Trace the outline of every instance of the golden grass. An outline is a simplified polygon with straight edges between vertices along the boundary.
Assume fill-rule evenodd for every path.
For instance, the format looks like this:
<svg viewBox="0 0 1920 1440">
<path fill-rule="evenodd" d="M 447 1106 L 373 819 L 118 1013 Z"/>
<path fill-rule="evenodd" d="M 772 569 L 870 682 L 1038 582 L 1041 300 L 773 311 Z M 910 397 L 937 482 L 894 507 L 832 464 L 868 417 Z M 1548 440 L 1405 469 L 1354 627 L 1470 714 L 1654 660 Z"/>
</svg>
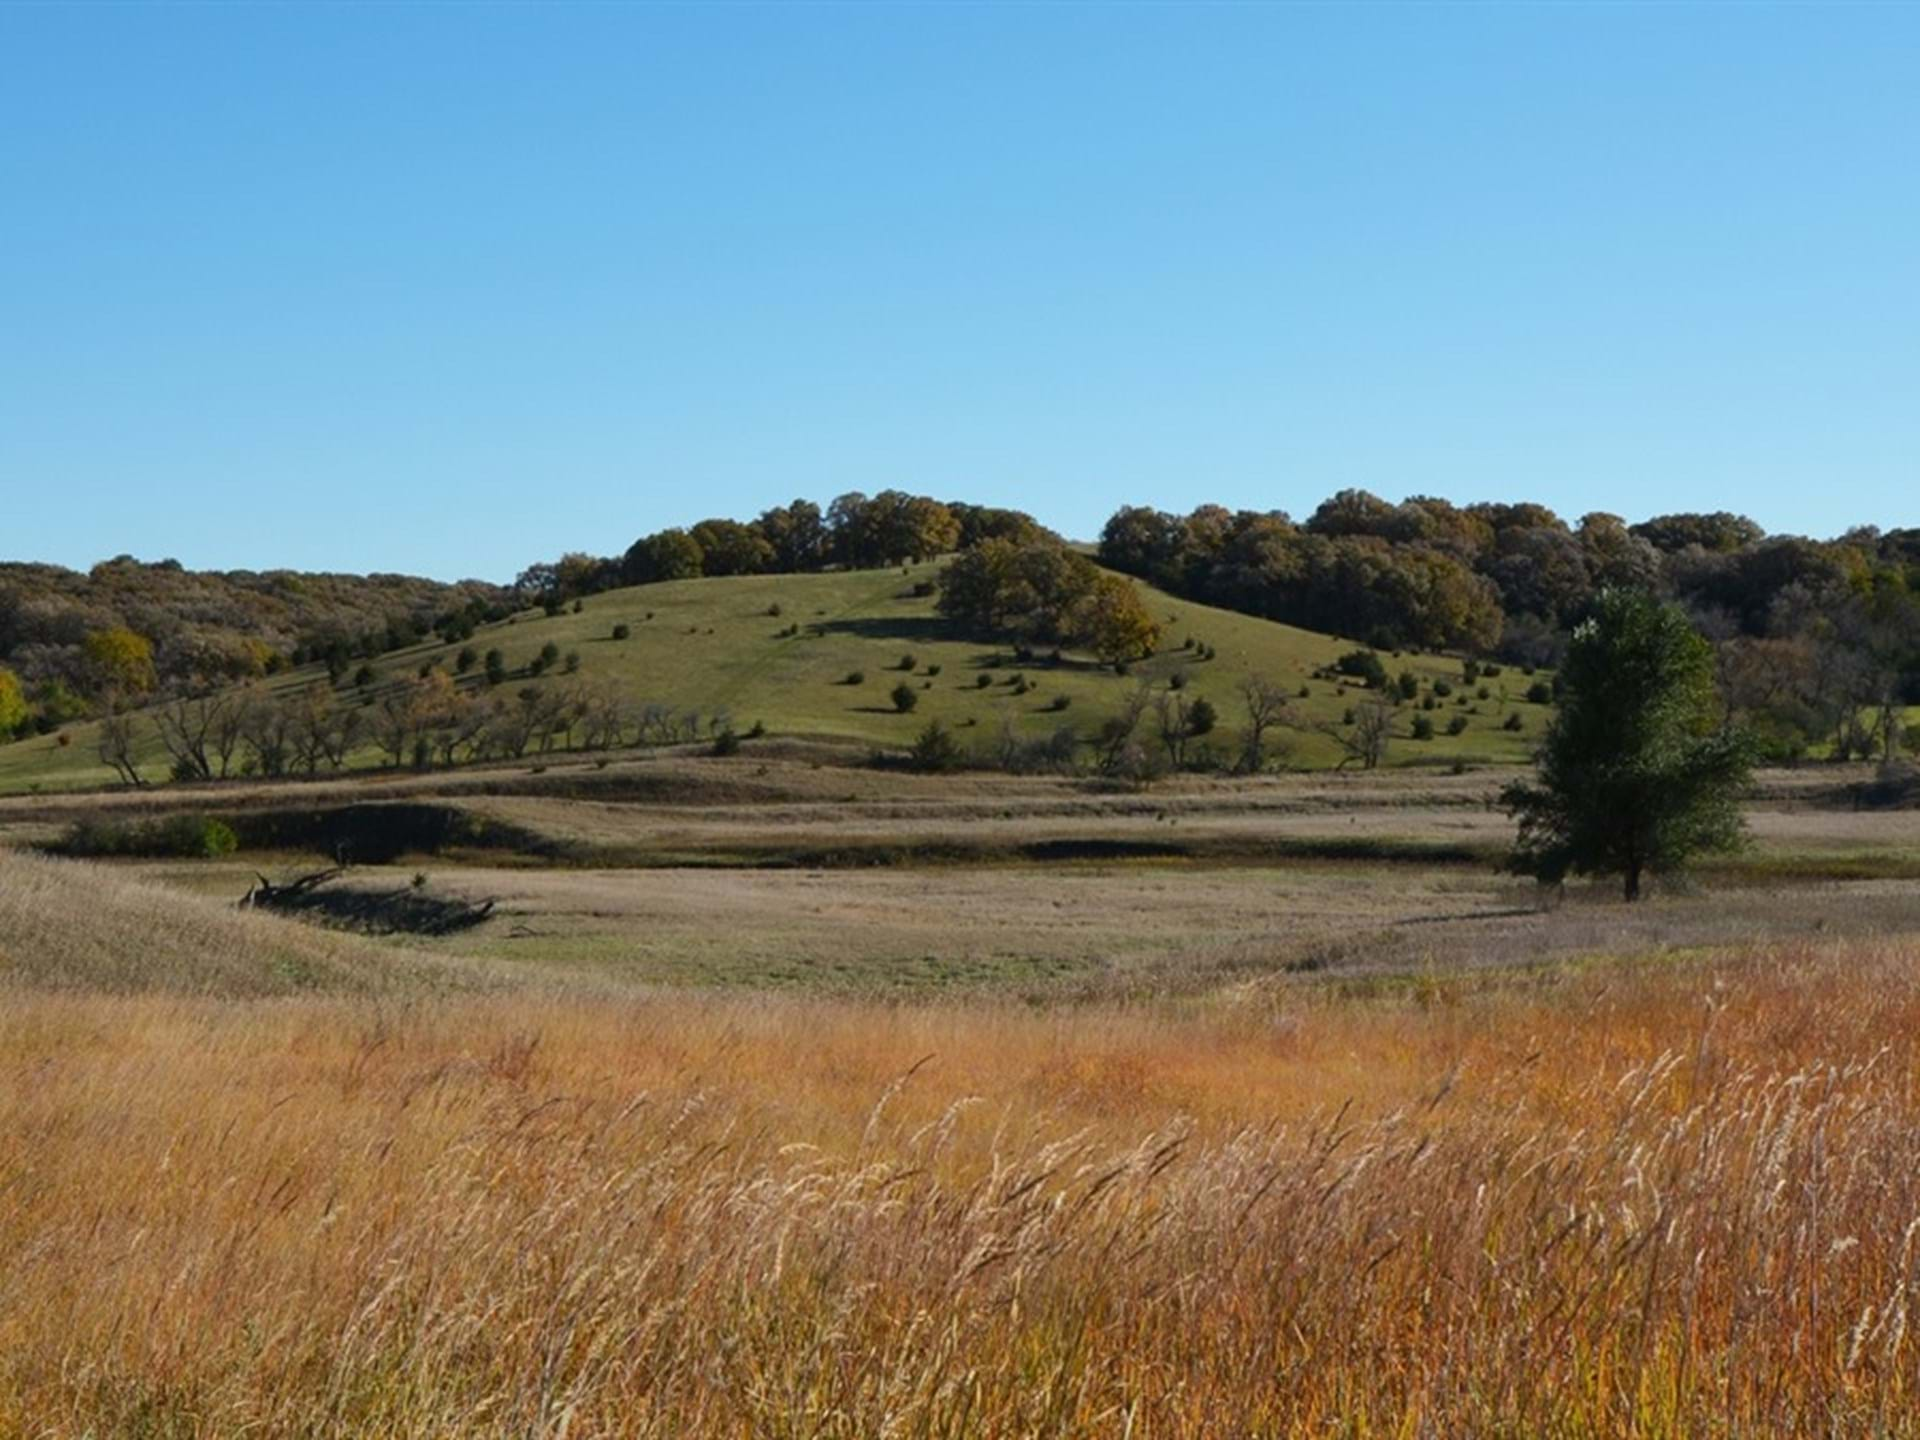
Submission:
<svg viewBox="0 0 1920 1440">
<path fill-rule="evenodd" d="M 44 1435 L 721 1436 L 1724 1435 L 1920 1433 L 1908 1315 L 1920 1224 L 1920 957 L 1910 946 L 1864 941 L 1614 969 L 1388 1005 L 1265 997 L 1157 1009 L 1045 1010 L 686 996 L 614 999 L 540 993 L 407 1000 L 113 996 L 0 989 L 0 1433 Z"/>
<path fill-rule="evenodd" d="M 476 963 L 402 951 L 260 913 L 217 904 L 103 865 L 51 860 L 0 849 L 0 1000 L 12 986 L 114 993 L 156 991 L 224 996 L 259 996 L 308 992 L 409 993 L 497 984 L 502 973 Z M 236 880 L 235 897 L 246 888 Z"/>
</svg>

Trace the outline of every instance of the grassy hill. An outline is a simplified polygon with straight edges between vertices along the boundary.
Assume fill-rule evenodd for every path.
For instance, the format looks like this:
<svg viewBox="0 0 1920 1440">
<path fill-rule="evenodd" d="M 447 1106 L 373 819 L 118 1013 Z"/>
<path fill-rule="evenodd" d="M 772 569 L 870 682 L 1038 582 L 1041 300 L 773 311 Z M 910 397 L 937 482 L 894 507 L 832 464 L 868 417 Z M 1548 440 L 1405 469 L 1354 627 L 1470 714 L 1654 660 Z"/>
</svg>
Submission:
<svg viewBox="0 0 1920 1440">
<path fill-rule="evenodd" d="M 500 649 L 510 670 L 507 686 L 609 681 L 630 699 L 711 713 L 724 708 L 742 732 L 758 721 L 773 733 L 845 738 L 884 747 L 904 747 L 932 717 L 946 722 L 966 745 L 991 743 L 1008 715 L 1022 733 L 1039 739 L 1065 724 L 1087 737 L 1146 679 L 1162 689 L 1177 672 L 1185 675 L 1188 695 L 1207 697 L 1220 714 L 1215 750 L 1234 754 L 1244 716 L 1238 687 L 1252 673 L 1272 678 L 1289 690 L 1298 722 L 1337 721 L 1365 692 L 1310 678 L 1354 643 L 1196 604 L 1144 587 L 1151 610 L 1166 628 L 1162 652 L 1122 677 L 1082 656 L 1017 662 L 1012 647 L 956 638 L 935 613 L 932 594 L 914 594 L 939 572 L 932 563 L 904 570 L 698 579 L 605 592 L 556 617 L 532 611 L 484 628 L 469 642 L 478 652 Z M 1463 686 L 1458 658 L 1410 654 L 1382 657 L 1393 675 L 1410 668 L 1423 684 L 1445 678 L 1455 689 L 1429 715 L 1437 734 L 1426 742 L 1408 738 L 1418 704 L 1402 707 L 1387 765 L 1516 762 L 1528 756 L 1549 712 L 1523 699 L 1530 680 L 1510 669 L 1475 686 Z M 101 785 L 111 779 L 96 755 L 94 727 L 79 724 L 66 732 L 0 747 L 0 792 Z M 425 664 L 452 668 L 458 647 L 435 641 L 387 654 L 374 663 L 384 684 L 411 676 Z M 1309 729 L 1288 731 L 1295 766 L 1331 766 L 1340 756 L 1333 742 Z M 577 672 L 527 679 L 523 670 L 548 643 L 579 657 Z M 897 714 L 888 694 L 904 680 L 920 697 L 912 714 Z M 309 685 L 325 673 L 312 666 L 276 678 L 275 686 Z M 149 772 L 157 781 L 165 772 L 164 754 L 148 739 Z M 1447 736 L 1447 723 L 1456 713 L 1467 719 L 1464 734 Z M 1518 732 L 1501 728 L 1511 713 L 1522 717 Z M 357 762 L 377 765 L 379 755 L 368 748 Z M 612 639 L 615 625 L 629 626 L 629 639 Z M 1016 695 L 1020 675 L 1033 689 Z M 482 684 L 477 669 L 463 683 Z"/>
</svg>

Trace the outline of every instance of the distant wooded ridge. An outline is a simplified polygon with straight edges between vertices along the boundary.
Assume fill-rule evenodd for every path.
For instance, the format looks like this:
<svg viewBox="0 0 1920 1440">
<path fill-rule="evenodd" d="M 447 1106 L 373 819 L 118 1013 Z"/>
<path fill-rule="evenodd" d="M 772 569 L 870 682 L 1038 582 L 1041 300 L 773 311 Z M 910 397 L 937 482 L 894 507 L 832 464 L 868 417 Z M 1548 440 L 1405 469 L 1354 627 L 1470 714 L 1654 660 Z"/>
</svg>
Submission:
<svg viewBox="0 0 1920 1440">
<path fill-rule="evenodd" d="M 1398 504 L 1355 489 L 1334 495 L 1299 522 L 1283 512 L 1204 506 L 1184 515 L 1128 505 L 1115 512 L 1099 536 L 1098 561 L 1181 596 L 1390 649 L 1454 650 L 1527 664 L 1551 664 L 1600 589 L 1626 585 L 1679 601 L 1718 648 L 1727 703 L 1792 733 L 1832 732 L 1847 750 L 1850 716 L 1877 705 L 1891 727 L 1898 706 L 1920 702 L 1920 529 L 1855 528 L 1832 540 L 1768 535 L 1749 518 L 1725 512 L 1669 514 L 1635 524 L 1599 511 L 1570 524 L 1542 505 L 1411 499 Z M 334 669 L 435 635 L 451 640 L 529 604 L 555 610 L 588 593 L 683 578 L 877 568 L 990 546 L 1005 579 L 988 607 L 945 607 L 966 620 L 1018 621 L 1023 586 L 1065 542 L 1024 512 L 888 491 L 777 506 L 748 521 L 719 517 L 642 536 L 615 557 L 578 552 L 527 567 L 512 585 L 289 572 L 197 572 L 122 556 L 82 574 L 50 565 L 0 564 L 0 733 L 46 730 L 92 711 L 108 697 L 236 681 L 322 658 Z"/>
</svg>

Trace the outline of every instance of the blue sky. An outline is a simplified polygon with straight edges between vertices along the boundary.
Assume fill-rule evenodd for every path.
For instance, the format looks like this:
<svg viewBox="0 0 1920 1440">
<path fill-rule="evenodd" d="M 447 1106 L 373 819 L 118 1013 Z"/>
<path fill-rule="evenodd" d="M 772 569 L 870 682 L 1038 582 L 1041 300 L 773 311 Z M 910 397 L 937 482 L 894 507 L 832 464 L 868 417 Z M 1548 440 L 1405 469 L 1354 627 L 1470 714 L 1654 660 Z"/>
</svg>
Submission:
<svg viewBox="0 0 1920 1440">
<path fill-rule="evenodd" d="M 1736 508 L 1783 532 L 1920 522 L 1920 7 L 1820 5 L 544 5 L 7 5 L 0 18 L 0 556 L 82 565 L 121 552 L 211 566 L 371 569 L 498 578 L 570 548 L 612 553 L 659 526 L 886 486 L 1019 506 L 1084 537 L 1120 502 L 1306 510 L 1335 488 L 1545 501 L 1566 514 Z"/>
</svg>

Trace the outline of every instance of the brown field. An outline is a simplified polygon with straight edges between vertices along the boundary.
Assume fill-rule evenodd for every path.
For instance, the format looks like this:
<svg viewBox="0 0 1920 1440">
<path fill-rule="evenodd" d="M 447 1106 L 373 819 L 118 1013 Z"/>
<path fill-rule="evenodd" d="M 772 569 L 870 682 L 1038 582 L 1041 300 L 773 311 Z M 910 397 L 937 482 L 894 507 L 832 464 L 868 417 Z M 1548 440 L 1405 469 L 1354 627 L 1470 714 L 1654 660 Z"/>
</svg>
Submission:
<svg viewBox="0 0 1920 1440">
<path fill-rule="evenodd" d="M 1195 1009 L 949 1005 L 554 992 L 413 1001 L 110 996 L 10 989 L 0 1015 L 7 1150 L 0 1174 L 0 1431 L 42 1435 L 538 1435 L 1903 1434 L 1917 1431 L 1907 1313 L 1920 1223 L 1920 986 L 1910 943 L 1795 945 L 1356 1003 L 1309 989 L 1252 993 Z"/>
<path fill-rule="evenodd" d="M 1485 805 L 1498 773 L 1179 783 L 1143 796 L 1048 780 L 921 780 L 788 757 L 745 765 L 676 760 L 466 776 L 447 790 L 403 777 L 198 795 L 199 808 L 326 806 L 367 798 L 457 804 L 569 850 L 466 850 L 350 870 L 341 890 L 497 900 L 484 924 L 444 937 L 358 934 L 232 907 L 258 867 L 284 874 L 316 863 L 298 852 L 93 864 L 0 854 L 0 1436 L 521 1436 L 1920 1435 L 1907 1307 L 1920 1254 L 1920 894 L 1903 868 L 1920 848 L 1914 811 L 1853 812 L 1832 772 L 1767 778 L 1753 798 L 1753 853 L 1631 909 L 1580 886 L 1557 905 L 1492 870 L 1505 823 Z M 176 797 L 95 796 L 0 809 L 0 832 L 53 837 L 84 813 L 162 812 Z M 1125 842 L 1118 859 L 1080 855 L 1086 841 Z"/>
</svg>

